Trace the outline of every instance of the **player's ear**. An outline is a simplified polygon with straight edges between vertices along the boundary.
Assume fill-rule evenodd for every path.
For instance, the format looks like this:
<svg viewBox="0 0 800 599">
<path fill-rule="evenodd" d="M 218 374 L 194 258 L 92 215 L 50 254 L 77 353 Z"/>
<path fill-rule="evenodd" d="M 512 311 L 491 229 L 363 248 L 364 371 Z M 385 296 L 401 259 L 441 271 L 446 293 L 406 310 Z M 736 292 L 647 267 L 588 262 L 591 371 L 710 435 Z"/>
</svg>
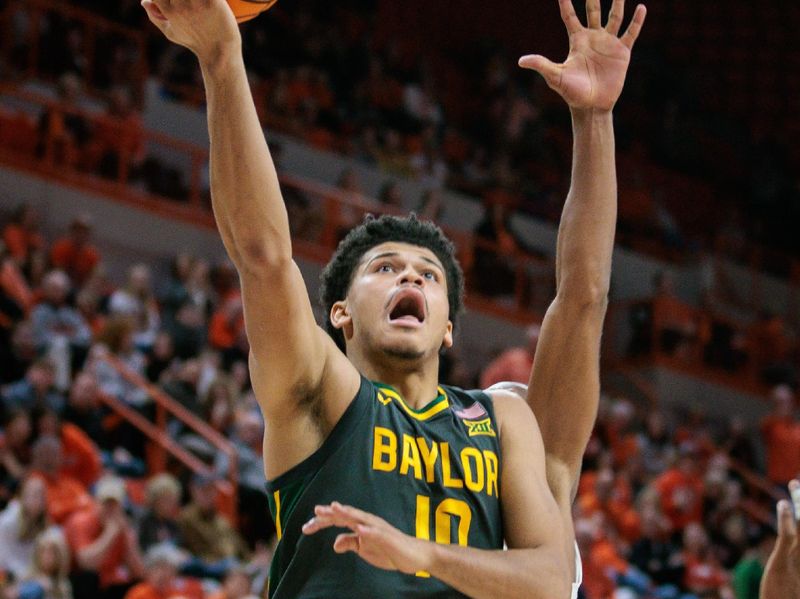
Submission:
<svg viewBox="0 0 800 599">
<path fill-rule="evenodd" d="M 444 348 L 448 348 L 452 347 L 453 343 L 453 326 L 452 322 L 448 320 L 446 326 L 446 331 L 443 340 L 442 345 Z"/>
<path fill-rule="evenodd" d="M 336 302 L 332 305 L 329 317 L 330 321 L 334 328 L 342 330 L 347 338 L 352 328 L 352 320 L 348 307 L 347 300 L 341 300 Z"/>
</svg>

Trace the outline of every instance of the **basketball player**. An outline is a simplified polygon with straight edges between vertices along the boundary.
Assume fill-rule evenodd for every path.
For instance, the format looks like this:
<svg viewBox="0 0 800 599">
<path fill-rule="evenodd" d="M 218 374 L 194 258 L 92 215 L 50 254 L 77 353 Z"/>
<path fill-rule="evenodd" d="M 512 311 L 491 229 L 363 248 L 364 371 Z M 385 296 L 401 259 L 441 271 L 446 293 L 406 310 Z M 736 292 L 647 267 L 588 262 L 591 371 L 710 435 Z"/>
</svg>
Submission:
<svg viewBox="0 0 800 599">
<path fill-rule="evenodd" d="M 453 331 L 462 300 L 463 280 L 450 243 L 435 226 L 412 218 L 371 220 L 349 233 L 323 273 L 322 296 L 329 313 L 325 331 L 316 325 L 303 280 L 293 260 L 287 218 L 274 168 L 258 122 L 246 78 L 238 29 L 225 0 L 142 0 L 150 18 L 170 40 L 190 48 L 199 58 L 207 93 L 213 206 L 223 241 L 241 276 L 253 385 L 265 418 L 265 469 L 280 542 L 271 568 L 271 598 L 333 597 L 568 597 L 574 574 L 574 541 L 566 507 L 557 504 L 548 486 L 542 437 L 532 411 L 518 395 L 510 391 L 468 392 L 437 384 L 438 353 L 453 344 Z M 572 109 L 575 142 L 573 180 L 562 219 L 558 250 L 558 294 L 545 319 L 528 401 L 558 402 L 569 392 L 583 398 L 597 392 L 597 352 L 608 287 L 616 208 L 616 187 L 612 109 L 621 93 L 633 45 L 644 21 L 644 7 L 638 7 L 626 33 L 619 38 L 624 0 L 614 0 L 606 28 L 601 26 L 599 0 L 587 0 L 588 27 L 581 26 L 570 0 L 560 0 L 562 17 L 570 34 L 570 56 L 560 66 L 536 55 L 522 58 L 520 65 L 540 72 Z M 550 454 L 561 461 L 552 471 L 571 468 L 577 444 L 566 438 L 550 443 Z M 548 427 L 560 427 L 565 418 L 549 418 Z M 595 415 L 580 415 L 581 431 Z"/>
</svg>

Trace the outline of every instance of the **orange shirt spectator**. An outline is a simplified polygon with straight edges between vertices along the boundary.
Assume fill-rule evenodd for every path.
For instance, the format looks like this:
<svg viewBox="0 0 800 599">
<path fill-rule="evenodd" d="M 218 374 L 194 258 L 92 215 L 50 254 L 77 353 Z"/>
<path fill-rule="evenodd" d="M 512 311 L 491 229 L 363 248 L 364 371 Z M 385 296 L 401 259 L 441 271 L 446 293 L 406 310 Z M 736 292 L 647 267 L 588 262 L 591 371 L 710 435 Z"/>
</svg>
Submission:
<svg viewBox="0 0 800 599">
<path fill-rule="evenodd" d="M 100 261 L 99 251 L 90 243 L 91 223 L 87 217 L 80 217 L 71 223 L 68 235 L 57 240 L 51 248 L 50 259 L 53 266 L 67 272 L 75 284 L 80 285 L 86 281 Z"/>
<path fill-rule="evenodd" d="M 662 509 L 676 530 L 682 530 L 688 523 L 700 521 L 702 516 L 702 504 L 703 482 L 700 476 L 683 468 L 672 468 L 661 475 L 654 483 L 661 498 Z M 683 460 L 694 460 L 691 456 L 680 458 Z"/>
<path fill-rule="evenodd" d="M 244 332 L 244 321 L 241 297 L 239 291 L 232 291 L 212 315 L 209 324 L 209 342 L 215 349 L 229 349 L 235 346 L 239 338 Z"/>
<path fill-rule="evenodd" d="M 19 264 L 26 264 L 33 252 L 44 249 L 45 243 L 41 234 L 37 231 L 28 227 L 26 227 L 24 223 L 12 222 L 4 226 L 2 238 L 5 245 L 9 253 L 17 260 Z M 31 209 L 26 208 L 21 209 L 26 212 Z M 27 217 L 22 216 L 23 219 Z"/>
<path fill-rule="evenodd" d="M 766 453 L 767 477 L 776 484 L 784 485 L 800 473 L 800 424 L 791 416 L 770 415 L 763 420 L 761 426 L 761 431 L 766 447 Z"/>
<path fill-rule="evenodd" d="M 204 599 L 202 583 L 198 580 L 183 578 L 176 578 L 166 591 L 160 591 L 153 585 L 149 582 L 144 582 L 140 583 L 129 590 L 123 599 Z"/>
<path fill-rule="evenodd" d="M 486 389 L 494 384 L 501 382 L 514 382 L 526 384 L 529 382 L 540 330 L 539 325 L 531 325 L 526 332 L 529 344 L 525 347 L 517 347 L 506 350 L 488 365 L 481 374 L 480 383 L 481 388 Z"/>
<path fill-rule="evenodd" d="M 64 528 L 72 554 L 76 555 L 80 550 L 94 543 L 104 530 L 97 507 L 79 512 L 69 519 Z M 101 589 L 114 585 L 130 582 L 131 576 L 129 571 L 125 564 L 126 542 L 124 535 L 120 532 L 104 555 L 98 571 Z"/>
<path fill-rule="evenodd" d="M 102 473 L 102 463 L 99 451 L 94 442 L 78 427 L 71 423 L 62 423 L 61 428 L 61 436 L 63 463 L 60 475 L 79 481 L 87 488 L 94 484 Z"/>
<path fill-rule="evenodd" d="M 92 500 L 86 489 L 78 480 L 64 475 L 50 476 L 35 470 L 31 475 L 40 477 L 44 480 L 46 487 L 47 509 L 49 518 L 56 524 L 63 524 L 74 514 L 92 506 Z"/>
</svg>

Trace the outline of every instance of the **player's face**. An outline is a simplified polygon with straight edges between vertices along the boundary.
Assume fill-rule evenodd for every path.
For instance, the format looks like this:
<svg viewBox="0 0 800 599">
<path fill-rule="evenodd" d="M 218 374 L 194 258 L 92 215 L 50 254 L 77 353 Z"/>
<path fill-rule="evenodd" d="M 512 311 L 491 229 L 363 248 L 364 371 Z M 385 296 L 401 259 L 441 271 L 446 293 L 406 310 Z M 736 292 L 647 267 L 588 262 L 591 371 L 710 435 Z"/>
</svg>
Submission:
<svg viewBox="0 0 800 599">
<path fill-rule="evenodd" d="M 343 329 L 349 348 L 357 346 L 358 352 L 371 354 L 377 351 L 386 356 L 406 360 L 417 360 L 435 355 L 443 345 L 448 348 L 452 343 L 452 324 L 449 319 L 449 307 L 446 276 L 442 264 L 433 252 L 426 248 L 399 242 L 389 242 L 378 245 L 366 252 L 356 270 L 346 299 L 334 305 L 331 316 L 335 325 Z"/>
</svg>

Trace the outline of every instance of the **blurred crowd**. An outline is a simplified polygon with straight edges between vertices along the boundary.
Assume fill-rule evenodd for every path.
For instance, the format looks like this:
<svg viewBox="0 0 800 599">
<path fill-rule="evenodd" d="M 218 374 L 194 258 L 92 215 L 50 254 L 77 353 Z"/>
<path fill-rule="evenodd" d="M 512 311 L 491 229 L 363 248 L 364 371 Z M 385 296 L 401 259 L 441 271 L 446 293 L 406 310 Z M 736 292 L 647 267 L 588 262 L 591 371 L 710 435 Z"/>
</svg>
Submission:
<svg viewBox="0 0 800 599">
<path fill-rule="evenodd" d="M 261 442 L 263 424 L 248 379 L 241 299 L 235 272 L 228 263 L 212 264 L 185 253 L 176 256 L 165 276 L 156 281 L 149 265 L 133 264 L 122 284 L 114 285 L 92 236 L 94 223 L 88 214 L 74 219 L 61 236 L 48 240 L 39 230 L 39 214 L 22 205 L 3 224 L 0 281 L 0 515 L 0 570 L 5 598 L 37 597 L 238 598 L 261 590 L 268 567 L 274 530 L 265 496 Z M 584 599 L 757 598 L 758 581 L 774 537 L 769 510 L 777 489 L 800 471 L 800 422 L 793 387 L 777 384 L 772 393 L 773 410 L 755 432 L 740 419 L 716 420 L 611 394 L 602 399 L 598 424 L 588 448 L 575 509 L 576 529 L 585 567 Z M 217 484 L 229 474 L 229 459 L 177 420 L 166 423 L 169 435 L 211 468 L 210 474 L 194 474 L 173 463 L 163 474 L 150 471 L 146 441 L 139 430 L 109 408 L 103 397 L 111 397 L 152 421 L 155 407 L 150 394 L 115 367 L 118 362 L 163 391 L 231 441 L 239 455 L 239 498 L 235 527 L 220 508 Z M 488 386 L 500 380 L 525 382 L 535 357 L 539 328 L 527 329 L 527 345 L 502 350 L 481 372 L 472 372 L 453 355 L 444 359 L 442 380 L 466 386 Z M 768 476 L 767 488 L 754 486 L 750 476 L 760 471 Z"/>
<path fill-rule="evenodd" d="M 569 181 L 570 146 L 568 113 L 540 79 L 515 67 L 515 49 L 493 38 L 478 39 L 467 48 L 453 49 L 461 55 L 458 63 L 444 55 L 445 42 L 419 47 L 386 33 L 387 26 L 376 22 L 380 1 L 350 0 L 333 5 L 312 0 L 278 4 L 268 15 L 243 26 L 244 48 L 258 110 L 268 128 L 290 133 L 317 147 L 350 155 L 377 166 L 388 175 L 414 178 L 430 189 L 456 188 L 476 197 L 556 221 Z M 710 249 L 717 231 L 709 231 L 704 218 L 713 214 L 726 235 L 740 236 L 796 253 L 796 238 L 785 224 L 800 205 L 796 165 L 779 110 L 744 115 L 712 105 L 719 94 L 708 93 L 699 103 L 691 100 L 699 69 L 711 67 L 698 61 L 687 80 L 677 85 L 686 68 L 675 51 L 661 52 L 660 45 L 670 43 L 667 24 L 678 28 L 675 15 L 662 15 L 649 38 L 643 38 L 631 83 L 619 107 L 620 185 L 620 242 L 670 258 L 687 258 L 698 249 Z M 111 4 L 85 1 L 74 4 L 145 35 L 143 46 L 110 31 L 89 32 L 80 20 L 45 11 L 36 53 L 38 73 L 56 79 L 70 73 L 105 95 L 124 89 L 135 105 L 141 100 L 141 83 L 147 69 L 162 82 L 163 93 L 185 101 L 202 102 L 200 72 L 192 55 L 153 33 L 137 1 L 127 0 Z M 6 69 L 29 72 L 31 20 L 23 10 L 14 13 Z M 167 172 L 147 173 L 160 181 L 149 186 L 170 197 L 185 197 L 189 174 L 163 167 Z M 733 46 L 727 31 L 720 32 L 721 53 Z M 743 9 L 738 5 L 726 18 L 738 19 Z M 729 152 L 699 151 L 725 145 Z M 762 91 L 782 89 L 780 80 Z M 690 40 L 704 47 L 705 39 Z M 714 81 L 726 73 L 713 72 Z M 698 138 L 696 147 L 686 140 Z"/>
<path fill-rule="evenodd" d="M 0 594 L 5 598 L 127 597 L 131 599 L 180 597 L 232 599 L 259 593 L 265 582 L 274 532 L 265 492 L 261 446 L 263 422 L 248 382 L 247 351 L 236 273 L 229 264 L 212 265 L 186 254 L 176 256 L 169 278 L 155 282 L 149 265 L 133 264 L 123 285 L 113 285 L 92 238 L 93 223 L 89 215 L 76 218 L 58 239 L 46 239 L 39 230 L 37 211 L 23 205 L 3 223 L 0 262 L 0 468 Z M 111 410 L 102 398 L 110 398 L 154 422 L 155 405 L 150 394 L 114 364 L 118 363 L 156 386 L 233 443 L 238 459 L 238 502 L 229 521 L 220 507 L 219 484 L 230 476 L 230 459 L 178 420 L 169 420 L 166 433 L 208 466 L 208 473 L 193 473 L 171 461 L 166 473 L 151 473 L 146 439 L 140 430 Z"/>
</svg>

